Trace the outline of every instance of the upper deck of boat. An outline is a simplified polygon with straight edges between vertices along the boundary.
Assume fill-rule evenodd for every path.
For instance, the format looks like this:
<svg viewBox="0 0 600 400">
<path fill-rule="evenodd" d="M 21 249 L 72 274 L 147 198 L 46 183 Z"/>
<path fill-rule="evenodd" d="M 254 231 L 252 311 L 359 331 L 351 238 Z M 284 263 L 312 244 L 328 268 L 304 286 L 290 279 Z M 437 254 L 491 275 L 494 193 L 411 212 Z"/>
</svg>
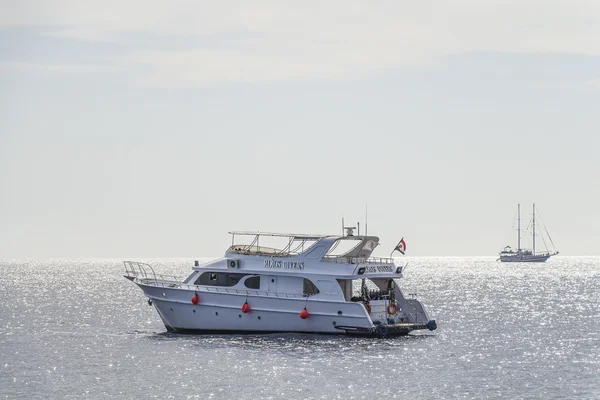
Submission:
<svg viewBox="0 0 600 400">
<path fill-rule="evenodd" d="M 324 235 L 251 231 L 232 231 L 232 244 L 226 253 L 240 255 L 266 257 L 290 257 L 320 259 L 327 262 L 350 263 L 364 262 L 368 259 L 374 262 L 391 262 L 391 259 L 374 259 L 370 257 L 373 251 L 379 244 L 378 236 L 332 235 Z M 261 245 L 261 238 L 284 238 L 283 247 L 274 247 Z M 236 236 L 252 236 L 250 243 L 246 244 L 236 243 Z M 335 250 L 344 242 L 343 249 L 340 253 Z"/>
</svg>

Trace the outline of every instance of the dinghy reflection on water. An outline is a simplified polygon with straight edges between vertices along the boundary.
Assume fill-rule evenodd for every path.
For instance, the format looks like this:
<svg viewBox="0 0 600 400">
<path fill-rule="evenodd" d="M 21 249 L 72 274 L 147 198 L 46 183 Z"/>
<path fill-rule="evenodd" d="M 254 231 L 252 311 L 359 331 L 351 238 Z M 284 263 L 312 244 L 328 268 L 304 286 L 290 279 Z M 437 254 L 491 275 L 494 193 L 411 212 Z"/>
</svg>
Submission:
<svg viewBox="0 0 600 400">
<path fill-rule="evenodd" d="M 315 235 L 252 232 L 232 232 L 232 245 L 226 252 L 224 257 L 201 265 L 197 261 L 190 276 L 182 281 L 158 276 L 149 264 L 125 260 L 126 277 L 138 285 L 155 308 L 169 332 L 188 333 L 244 332 L 249 333 L 287 332 L 342 334 L 380 337 L 405 335 L 414 330 L 426 329 L 436 330 L 436 322 L 430 318 L 424 306 L 414 296 L 406 297 L 399 286 L 404 267 L 396 265 L 392 258 L 375 258 L 370 256 L 379 243 L 377 236 L 354 236 L 350 227 L 345 236 Z M 267 247 L 259 243 L 275 238 L 284 240 L 285 245 L 281 248 Z M 236 238 L 250 238 L 249 244 L 236 244 Z M 399 246 L 405 246 L 403 239 Z"/>
</svg>

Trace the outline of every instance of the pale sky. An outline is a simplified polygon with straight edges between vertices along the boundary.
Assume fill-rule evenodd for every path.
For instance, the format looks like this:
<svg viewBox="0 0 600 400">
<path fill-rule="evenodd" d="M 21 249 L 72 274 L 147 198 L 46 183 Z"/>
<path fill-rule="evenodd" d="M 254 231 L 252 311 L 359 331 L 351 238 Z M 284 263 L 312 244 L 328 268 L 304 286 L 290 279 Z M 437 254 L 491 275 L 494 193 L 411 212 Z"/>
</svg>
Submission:
<svg viewBox="0 0 600 400">
<path fill-rule="evenodd" d="M 251 230 L 338 234 L 341 218 L 363 225 L 366 203 L 369 208 L 369 232 L 382 238 L 376 255 L 386 256 L 401 237 L 405 237 L 409 256 L 495 256 L 504 245 L 517 245 L 513 228 L 517 202 L 522 204 L 522 219 L 529 220 L 534 201 L 562 255 L 600 255 L 600 1 L 332 1 L 328 2 L 72 1 L 0 1 L 0 258 L 143 257 L 210 257 L 222 255 L 230 243 L 229 230 Z"/>
</svg>

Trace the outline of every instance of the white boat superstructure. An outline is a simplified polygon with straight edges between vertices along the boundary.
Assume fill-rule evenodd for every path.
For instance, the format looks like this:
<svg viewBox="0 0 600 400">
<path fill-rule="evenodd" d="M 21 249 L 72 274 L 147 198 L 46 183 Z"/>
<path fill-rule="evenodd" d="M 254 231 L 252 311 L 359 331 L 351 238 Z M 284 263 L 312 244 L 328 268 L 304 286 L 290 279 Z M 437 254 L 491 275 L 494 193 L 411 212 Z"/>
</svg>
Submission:
<svg viewBox="0 0 600 400">
<path fill-rule="evenodd" d="M 353 236 L 351 230 L 347 236 L 289 234 L 253 232 L 230 232 L 233 236 L 232 244 L 222 258 L 200 265 L 197 261 L 191 274 L 186 280 L 166 279 L 156 274 L 150 265 L 131 261 L 125 261 L 126 277 L 138 285 L 147 297 L 149 303 L 155 307 L 168 331 L 186 333 L 237 332 L 257 333 L 276 332 L 297 332 L 343 334 L 385 337 L 404 335 L 416 329 L 436 330 L 436 322 L 430 318 L 424 307 L 414 296 L 407 298 L 398 286 L 404 267 L 397 266 L 392 258 L 374 258 L 370 256 L 379 243 L 377 236 Z M 282 249 L 261 245 L 261 238 L 283 238 L 286 244 Z M 234 240 L 240 237 L 251 238 L 250 244 L 239 244 Z M 342 252 L 336 252 L 336 248 L 347 248 Z"/>
<path fill-rule="evenodd" d="M 518 212 L 517 217 L 518 225 L 517 230 L 518 242 L 517 249 L 513 250 L 510 246 L 506 246 L 499 254 L 499 260 L 503 262 L 545 262 L 552 256 L 558 254 L 558 250 L 551 253 L 547 248 L 544 252 L 536 252 L 536 229 L 535 208 L 535 204 L 533 204 L 533 214 L 531 223 L 532 233 L 532 240 L 533 248 L 530 250 L 521 248 L 521 227 L 520 208 L 520 204 L 518 204 Z M 549 241 L 553 244 L 552 240 L 548 234 Z M 545 241 L 542 235 L 544 242 L 545 245 Z"/>
</svg>

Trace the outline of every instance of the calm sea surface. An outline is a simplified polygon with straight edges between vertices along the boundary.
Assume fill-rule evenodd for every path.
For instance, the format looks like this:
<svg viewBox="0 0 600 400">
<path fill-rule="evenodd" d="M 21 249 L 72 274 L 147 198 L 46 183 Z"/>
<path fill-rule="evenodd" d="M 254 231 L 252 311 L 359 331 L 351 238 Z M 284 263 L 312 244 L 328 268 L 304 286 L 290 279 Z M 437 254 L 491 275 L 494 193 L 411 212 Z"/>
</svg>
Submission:
<svg viewBox="0 0 600 400">
<path fill-rule="evenodd" d="M 195 336 L 166 334 L 158 315 L 136 286 L 122 277 L 123 267 L 119 260 L 0 261 L 0 398 L 140 398 L 261 399 L 397 399 L 486 398 L 600 399 L 600 257 L 555 257 L 545 264 L 502 264 L 491 258 L 409 258 L 403 286 L 405 293 L 417 292 L 438 324 L 438 330 L 395 339 L 360 339 L 321 335 L 225 335 Z M 186 276 L 194 260 L 142 260 L 153 264 L 162 273 Z"/>
</svg>

